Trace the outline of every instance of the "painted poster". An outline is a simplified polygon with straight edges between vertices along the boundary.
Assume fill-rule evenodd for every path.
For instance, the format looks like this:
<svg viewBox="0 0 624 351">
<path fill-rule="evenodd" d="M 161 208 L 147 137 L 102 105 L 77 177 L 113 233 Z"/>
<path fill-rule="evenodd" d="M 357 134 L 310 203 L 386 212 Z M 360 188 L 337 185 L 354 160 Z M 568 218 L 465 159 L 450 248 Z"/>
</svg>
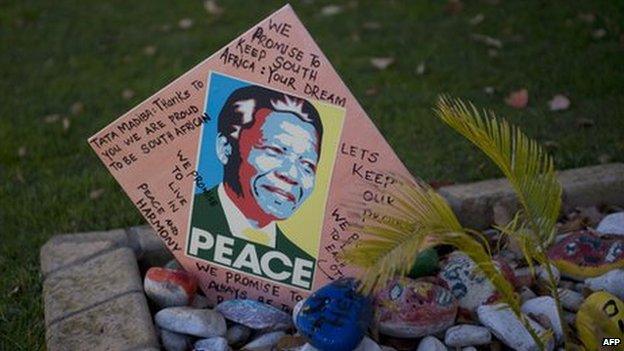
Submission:
<svg viewBox="0 0 624 351">
<path fill-rule="evenodd" d="M 363 217 L 361 211 L 370 211 L 366 205 L 392 201 L 375 195 L 375 190 L 393 183 L 396 175 L 410 176 L 404 167 L 316 45 L 288 4 L 213 55 L 91 137 L 89 143 L 144 217 L 184 267 L 199 278 L 201 288 L 213 304 L 231 298 L 251 298 L 263 301 L 288 311 L 300 300 L 327 282 L 345 276 L 358 275 L 358 270 L 341 261 L 339 254 L 359 241 L 360 235 L 352 224 Z M 367 218 L 382 221 L 370 212 Z"/>
</svg>

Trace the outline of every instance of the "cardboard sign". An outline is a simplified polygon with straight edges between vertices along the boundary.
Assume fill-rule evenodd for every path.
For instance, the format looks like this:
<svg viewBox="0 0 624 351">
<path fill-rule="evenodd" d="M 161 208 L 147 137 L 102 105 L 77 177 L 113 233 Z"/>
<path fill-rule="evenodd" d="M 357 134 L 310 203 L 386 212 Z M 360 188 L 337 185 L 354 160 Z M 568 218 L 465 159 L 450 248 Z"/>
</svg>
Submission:
<svg viewBox="0 0 624 351">
<path fill-rule="evenodd" d="M 390 174 L 409 174 L 315 43 L 289 5 L 274 13 L 207 59 L 91 137 L 89 143 L 144 217 L 184 267 L 199 278 L 201 288 L 213 304 L 231 298 L 254 298 L 287 310 L 320 286 L 340 277 L 358 275 L 358 270 L 342 262 L 337 254 L 357 243 L 361 236 L 348 225 L 349 215 L 345 200 L 363 204 L 392 201 L 377 195 L 374 189 L 391 184 L 395 178 Z"/>
</svg>

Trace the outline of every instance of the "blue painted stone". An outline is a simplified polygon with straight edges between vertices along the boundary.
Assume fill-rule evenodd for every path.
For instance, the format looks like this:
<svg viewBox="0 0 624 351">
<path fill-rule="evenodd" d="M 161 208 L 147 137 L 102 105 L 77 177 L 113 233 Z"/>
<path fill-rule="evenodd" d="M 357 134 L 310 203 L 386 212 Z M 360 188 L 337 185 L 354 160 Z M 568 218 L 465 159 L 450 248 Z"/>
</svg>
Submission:
<svg viewBox="0 0 624 351">
<path fill-rule="evenodd" d="M 253 329 L 261 329 L 265 331 L 286 330 L 292 328 L 292 323 L 290 315 L 272 306 L 255 300 L 239 299 L 223 301 L 215 307 L 215 310 L 221 313 L 226 319 L 246 326 Z"/>
<path fill-rule="evenodd" d="M 363 296 L 357 292 L 357 284 L 355 280 L 350 278 L 343 278 L 325 286 L 315 292 L 307 298 L 296 317 L 296 325 L 300 334 L 306 337 L 312 346 L 321 351 L 354 350 L 360 343 L 372 319 L 372 302 L 370 298 Z"/>
</svg>

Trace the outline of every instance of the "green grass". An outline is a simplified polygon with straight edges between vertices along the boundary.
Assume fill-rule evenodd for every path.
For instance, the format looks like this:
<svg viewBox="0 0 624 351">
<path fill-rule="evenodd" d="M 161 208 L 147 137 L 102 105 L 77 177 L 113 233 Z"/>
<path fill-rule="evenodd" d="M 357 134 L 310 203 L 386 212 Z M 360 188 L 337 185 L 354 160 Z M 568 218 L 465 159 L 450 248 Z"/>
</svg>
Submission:
<svg viewBox="0 0 624 351">
<path fill-rule="evenodd" d="M 403 4 L 397 1 L 344 1 L 344 12 L 331 17 L 320 16 L 319 7 L 327 2 L 294 2 L 294 8 L 345 81 L 411 171 L 428 180 L 468 181 L 499 176 L 495 169 L 466 142 L 434 118 L 431 109 L 438 94 L 447 92 L 493 110 L 520 126 L 529 135 L 541 141 L 554 141 L 560 146 L 553 152 L 559 169 L 596 164 L 601 160 L 624 161 L 624 38 L 621 26 L 624 21 L 624 4 L 616 1 L 501 1 L 496 6 L 489 1 L 466 1 L 463 11 L 454 15 L 445 12 L 443 1 L 415 1 Z M 200 1 L 0 1 L 0 350 L 34 350 L 44 348 L 43 309 L 37 250 L 52 234 L 121 227 L 143 222 L 122 191 L 86 144 L 86 138 L 187 70 L 283 4 L 277 1 L 220 2 L 225 11 L 219 18 L 206 14 Z M 529 107 L 521 112 L 507 107 L 503 101 L 508 92 L 525 86 L 530 91 Z M 487 47 L 470 39 L 473 32 L 499 38 L 504 44 L 497 57 L 490 57 Z M 548 112 L 547 102 L 556 93 L 565 93 L 572 101 L 571 109 L 561 112 Z M 376 56 L 395 56 L 396 64 L 381 72 L 371 67 L 369 59 Z M 44 124 L 42 117 L 56 113 L 69 118 L 71 125 L 65 132 L 61 123 Z M 68 110 L 76 100 L 85 104 L 84 113 L 74 117 Z M 581 117 L 595 121 L 593 128 L 579 129 L 574 122 Z M 179 29 L 176 22 L 186 17 L 194 19 L 194 26 L 188 30 Z M 596 20 L 592 23 L 583 22 L 577 14 L 595 12 Z M 476 27 L 469 24 L 469 20 L 481 12 L 486 19 Z M 130 101 L 122 99 L 121 92 L 128 87 L 137 93 Z M 91 200 L 88 193 L 101 187 L 106 190 L 98 200 Z M 602 39 L 594 39 L 591 32 L 602 27 L 608 32 Z M 155 56 L 145 56 L 143 48 L 149 45 L 158 47 Z M 416 65 L 426 61 L 426 75 L 416 75 Z M 364 29 L 364 22 L 379 22 L 381 29 Z M 379 93 L 370 97 L 364 93 L 373 86 Z M 487 85 L 497 89 L 492 96 L 483 91 Z M 24 147 L 27 154 L 18 156 L 19 148 Z"/>
</svg>

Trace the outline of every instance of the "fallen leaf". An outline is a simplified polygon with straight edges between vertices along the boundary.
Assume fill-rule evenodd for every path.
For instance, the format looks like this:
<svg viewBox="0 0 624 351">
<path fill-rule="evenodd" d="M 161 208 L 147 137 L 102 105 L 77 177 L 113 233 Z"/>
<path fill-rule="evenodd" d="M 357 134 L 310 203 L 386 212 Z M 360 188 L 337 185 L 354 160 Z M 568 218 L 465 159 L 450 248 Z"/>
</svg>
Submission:
<svg viewBox="0 0 624 351">
<path fill-rule="evenodd" d="M 92 190 L 89 195 L 89 197 L 91 200 L 95 200 L 101 197 L 105 191 L 105 189 L 101 188 L 97 188 L 99 189 Z"/>
<path fill-rule="evenodd" d="M 542 144 L 545 149 L 549 151 L 553 151 L 559 149 L 559 143 L 558 143 L 555 141 L 550 140 L 543 142 L 543 144 Z"/>
<path fill-rule="evenodd" d="M 205 0 L 203 4 L 204 8 L 207 12 L 209 14 L 217 16 L 222 14 L 225 10 L 220 6 L 218 4 L 215 0 Z"/>
<path fill-rule="evenodd" d="M 424 74 L 426 70 L 425 62 L 423 61 L 418 64 L 416 68 L 416 74 L 419 75 L 419 76 Z"/>
<path fill-rule="evenodd" d="M 584 22 L 588 23 L 592 23 L 595 21 L 596 17 L 594 13 L 579 13 L 578 16 L 579 19 Z"/>
<path fill-rule="evenodd" d="M 66 118 L 63 118 L 62 122 L 63 130 L 66 131 L 68 130 L 70 126 L 70 122 L 69 118 L 65 117 Z"/>
<path fill-rule="evenodd" d="M 78 115 L 83 113 L 84 111 L 84 105 L 82 102 L 78 101 L 78 102 L 73 103 L 70 108 L 70 111 L 72 115 Z"/>
<path fill-rule="evenodd" d="M 494 57 L 498 57 L 499 53 L 499 51 L 495 49 L 488 49 L 488 56 L 494 58 Z"/>
<path fill-rule="evenodd" d="M 482 14 L 480 13 L 476 15 L 469 20 L 469 24 L 474 26 L 480 24 L 485 18 L 486 17 Z"/>
<path fill-rule="evenodd" d="M 505 99 L 505 103 L 509 106 L 517 109 L 521 109 L 525 108 L 528 104 L 529 98 L 527 89 L 521 89 L 510 93 Z"/>
<path fill-rule="evenodd" d="M 381 24 L 378 22 L 368 21 L 363 24 L 363 28 L 371 30 L 377 30 L 381 28 Z"/>
<path fill-rule="evenodd" d="M 377 87 L 373 86 L 366 89 L 365 94 L 367 96 L 373 96 L 378 94 L 378 90 Z"/>
<path fill-rule="evenodd" d="M 160 26 L 160 31 L 165 32 L 163 33 L 167 33 L 170 32 L 171 28 L 171 25 L 169 24 L 164 24 Z"/>
<path fill-rule="evenodd" d="M 144 47 L 143 51 L 145 55 L 149 56 L 153 56 L 156 52 L 157 51 L 157 47 L 152 45 L 147 45 L 149 46 Z"/>
<path fill-rule="evenodd" d="M 336 15 L 342 12 L 343 10 L 341 6 L 332 4 L 331 5 L 327 5 L 321 8 L 321 15 L 326 16 L 331 16 Z"/>
<path fill-rule="evenodd" d="M 464 6 L 463 2 L 460 0 L 449 0 L 445 6 L 444 8 L 444 12 L 448 14 L 455 15 L 459 13 L 463 10 Z"/>
<path fill-rule="evenodd" d="M 179 28 L 184 30 L 189 29 L 193 26 L 193 20 L 190 18 L 184 18 L 180 20 L 179 19 L 178 26 Z"/>
<path fill-rule="evenodd" d="M 16 286 L 9 292 L 8 296 L 9 298 L 14 296 L 18 294 L 21 290 L 21 288 L 18 284 L 18 286 Z"/>
<path fill-rule="evenodd" d="M 384 70 L 394 63 L 394 61 L 395 61 L 393 57 L 376 57 L 370 59 L 370 62 L 372 66 L 380 70 Z"/>
<path fill-rule="evenodd" d="M 611 162 L 612 158 L 610 155 L 606 154 L 601 154 L 598 158 L 599 163 L 604 164 Z"/>
<path fill-rule="evenodd" d="M 57 122 L 60 118 L 60 115 L 58 114 L 52 114 L 45 116 L 43 119 L 44 123 L 50 124 L 53 123 Z"/>
<path fill-rule="evenodd" d="M 576 127 L 579 128 L 589 128 L 594 126 L 595 125 L 595 121 L 593 119 L 585 118 L 578 118 L 575 122 Z"/>
<path fill-rule="evenodd" d="M 122 97 L 124 100 L 128 100 L 132 99 L 135 95 L 135 92 L 131 89 L 124 89 L 122 92 Z"/>
<path fill-rule="evenodd" d="M 599 29 L 597 29 L 592 32 L 592 37 L 595 39 L 601 39 L 606 36 L 607 32 L 605 29 L 601 28 Z"/>
<path fill-rule="evenodd" d="M 22 158 L 26 156 L 27 154 L 27 148 L 25 146 L 21 146 L 18 148 L 17 155 Z"/>
<path fill-rule="evenodd" d="M 25 180 L 21 171 L 22 170 L 17 169 L 15 175 L 15 179 L 21 183 L 24 184 L 25 182 Z"/>
<path fill-rule="evenodd" d="M 556 94 L 549 102 L 549 107 L 551 111 L 559 111 L 566 110 L 569 108 L 570 104 L 570 100 L 566 96 L 561 94 Z"/>
<path fill-rule="evenodd" d="M 491 95 L 495 93 L 495 88 L 491 86 L 485 86 L 487 87 L 483 87 L 485 88 L 483 89 L 486 94 Z"/>
<path fill-rule="evenodd" d="M 474 41 L 485 44 L 485 45 L 499 49 L 501 49 L 503 45 L 500 39 L 481 34 L 476 34 L 476 33 L 471 35 L 471 37 Z"/>
</svg>

